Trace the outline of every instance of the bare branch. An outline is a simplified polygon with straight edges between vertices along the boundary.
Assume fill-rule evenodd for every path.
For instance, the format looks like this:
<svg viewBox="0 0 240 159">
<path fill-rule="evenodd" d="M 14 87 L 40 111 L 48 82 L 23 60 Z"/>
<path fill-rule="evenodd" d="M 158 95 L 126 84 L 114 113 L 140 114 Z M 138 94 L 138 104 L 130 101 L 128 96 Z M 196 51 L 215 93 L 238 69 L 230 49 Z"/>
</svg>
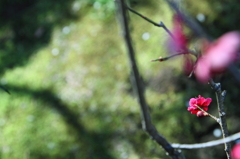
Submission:
<svg viewBox="0 0 240 159">
<path fill-rule="evenodd" d="M 141 109 L 142 121 L 142 125 L 144 130 L 148 132 L 148 133 L 152 138 L 154 140 L 165 149 L 165 150 L 172 158 L 173 159 L 179 159 L 182 157 L 181 156 L 180 152 L 176 151 L 171 145 L 163 136 L 159 134 L 155 127 L 152 123 L 150 115 L 148 108 L 148 106 L 145 99 L 144 92 L 143 84 L 140 78 L 140 75 L 136 63 L 134 50 L 132 45 L 131 38 L 128 27 L 128 22 L 126 14 L 126 10 L 124 2 L 124 0 L 116 0 L 116 3 L 118 10 L 120 18 L 121 28 L 122 26 L 122 32 L 127 50 L 132 73 L 133 73 L 132 84 L 134 89 L 137 94 L 138 101 Z"/>
<path fill-rule="evenodd" d="M 153 24 L 154 26 L 161 27 L 173 38 L 174 38 L 174 36 L 170 31 L 161 20 L 160 24 L 159 22 L 159 24 L 144 16 L 131 8 L 127 6 L 126 7 L 127 9 L 133 13 L 139 16 L 149 22 Z"/>
<path fill-rule="evenodd" d="M 209 83 L 214 90 L 216 95 L 217 102 L 218 108 L 219 113 L 220 121 L 219 123 L 222 131 L 223 137 L 223 139 L 227 137 L 228 137 L 228 132 L 226 118 L 226 114 L 224 110 L 224 100 L 226 95 L 226 91 L 224 90 L 223 92 L 221 89 L 221 84 L 219 83 L 214 83 L 214 82 L 211 78 L 209 82 Z M 230 159 L 230 151 L 231 147 L 229 143 L 225 143 L 225 151 L 228 159 Z"/>
<path fill-rule="evenodd" d="M 162 24 L 159 24 L 144 16 L 133 9 L 127 6 L 126 7 L 127 9 L 133 13 L 141 17 L 147 21 L 158 27 L 163 27 Z"/>
<path fill-rule="evenodd" d="M 212 141 L 203 143 L 195 144 L 180 144 L 174 143 L 173 142 L 172 147 L 176 148 L 185 149 L 197 149 L 211 147 L 216 146 L 222 144 L 228 143 L 229 142 L 234 141 L 240 138 L 240 133 L 236 133 L 236 134 L 230 136 L 222 139 Z"/>
<path fill-rule="evenodd" d="M 197 56 L 197 55 L 195 51 L 188 49 L 186 53 L 185 51 L 174 54 L 163 58 L 164 57 L 160 57 L 156 59 L 151 60 L 152 62 L 157 61 L 161 61 L 159 62 L 164 61 L 165 61 L 176 56 L 190 54 L 195 56 L 196 58 Z"/>
<path fill-rule="evenodd" d="M 164 57 L 165 58 L 160 57 L 156 59 L 151 60 L 152 62 L 157 61 L 161 61 L 159 62 L 164 61 L 165 61 L 176 56 L 189 54 L 190 53 L 182 52 L 184 53 L 180 53 L 174 54 L 170 56 Z"/>
</svg>

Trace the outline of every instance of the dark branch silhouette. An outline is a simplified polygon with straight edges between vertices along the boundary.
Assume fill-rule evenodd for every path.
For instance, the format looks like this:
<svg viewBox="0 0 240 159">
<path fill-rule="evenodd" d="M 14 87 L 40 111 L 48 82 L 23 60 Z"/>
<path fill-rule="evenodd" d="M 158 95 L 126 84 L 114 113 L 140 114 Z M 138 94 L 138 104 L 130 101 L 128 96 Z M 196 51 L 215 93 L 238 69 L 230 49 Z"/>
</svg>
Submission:
<svg viewBox="0 0 240 159">
<path fill-rule="evenodd" d="M 122 29 L 122 33 L 125 43 L 127 49 L 127 53 L 128 53 L 131 71 L 133 75 L 132 82 L 133 87 L 135 91 L 137 94 L 138 101 L 141 109 L 142 121 L 142 126 L 144 130 L 148 132 L 148 133 L 152 138 L 154 140 L 165 149 L 165 150 L 172 158 L 173 159 L 179 159 L 182 157 L 180 152 L 176 151 L 171 145 L 163 136 L 159 134 L 155 127 L 152 123 L 151 118 L 149 111 L 148 106 L 145 99 L 143 85 L 142 81 L 141 81 L 135 58 L 135 55 L 131 40 L 131 38 L 128 27 L 128 22 L 126 14 L 126 10 L 127 8 L 125 7 L 124 0 L 117 0 L 116 3 L 117 8 Z"/>
</svg>

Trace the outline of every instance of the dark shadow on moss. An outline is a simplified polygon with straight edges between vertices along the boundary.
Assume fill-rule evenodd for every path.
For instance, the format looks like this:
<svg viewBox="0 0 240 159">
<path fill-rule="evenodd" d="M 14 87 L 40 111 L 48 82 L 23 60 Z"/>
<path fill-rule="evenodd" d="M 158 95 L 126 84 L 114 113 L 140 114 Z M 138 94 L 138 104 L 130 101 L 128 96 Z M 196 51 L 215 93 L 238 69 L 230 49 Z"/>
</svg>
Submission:
<svg viewBox="0 0 240 159">
<path fill-rule="evenodd" d="M 1 0 L 0 3 L 0 68 L 0 74 L 4 73 L 8 69 L 13 68 L 17 66 L 26 64 L 31 56 L 32 55 L 41 48 L 47 45 L 50 41 L 54 27 L 59 26 L 66 24 L 70 21 L 79 17 L 72 13 L 72 6 L 73 0 L 67 0 L 69 1 L 61 0 L 57 1 L 51 0 L 33 0 L 35 1 L 27 0 Z"/>
<path fill-rule="evenodd" d="M 76 113 L 68 108 L 68 106 L 62 102 L 49 90 L 33 90 L 30 88 L 24 88 L 16 86 L 9 85 L 8 87 L 12 94 L 19 94 L 19 96 L 26 95 L 30 96 L 34 99 L 38 101 L 44 102 L 43 106 L 48 106 L 51 108 L 56 110 L 62 117 L 65 121 L 66 123 L 75 133 L 79 143 L 80 143 L 85 146 L 79 150 L 75 150 L 74 152 L 67 154 L 68 158 L 74 159 L 75 158 L 79 158 L 79 154 L 83 153 L 85 157 L 82 156 L 82 158 L 87 158 L 96 159 L 101 158 L 108 159 L 112 159 L 114 158 L 111 154 L 112 149 L 109 146 L 110 140 L 114 135 L 113 133 L 106 130 L 102 132 L 91 132 L 85 129 L 85 128 L 81 122 L 80 116 Z M 47 154 L 40 154 L 36 152 L 33 152 L 33 158 L 41 158 L 41 156 L 48 158 Z M 66 158 L 66 156 L 60 156 L 60 158 Z M 77 151 L 78 155 L 75 154 Z"/>
</svg>

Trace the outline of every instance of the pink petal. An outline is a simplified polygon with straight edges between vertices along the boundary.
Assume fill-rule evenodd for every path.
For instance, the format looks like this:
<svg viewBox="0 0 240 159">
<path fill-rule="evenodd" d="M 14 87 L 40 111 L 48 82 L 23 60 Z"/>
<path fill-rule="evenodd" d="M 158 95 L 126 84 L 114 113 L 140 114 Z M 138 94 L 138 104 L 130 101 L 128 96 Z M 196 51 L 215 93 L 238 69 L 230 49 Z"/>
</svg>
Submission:
<svg viewBox="0 0 240 159">
<path fill-rule="evenodd" d="M 197 104 L 200 108 L 201 107 L 205 100 L 205 98 L 201 97 L 199 98 L 197 98 Z"/>
<path fill-rule="evenodd" d="M 190 111 L 194 110 L 194 108 L 192 107 L 188 107 L 187 110 Z"/>
<path fill-rule="evenodd" d="M 211 74 L 210 69 L 210 65 L 207 59 L 202 57 L 202 58 L 199 59 L 197 63 L 196 68 L 194 72 L 195 72 L 195 75 L 198 80 L 203 83 L 207 83 L 209 79 Z"/>
<path fill-rule="evenodd" d="M 199 109 L 195 106 L 191 107 L 188 107 L 188 111 L 196 110 Z"/>
<path fill-rule="evenodd" d="M 192 113 L 190 114 L 195 114 L 199 111 L 197 107 L 195 106 L 190 107 L 192 106 L 188 107 L 188 109 L 186 109 Z"/>
<path fill-rule="evenodd" d="M 193 110 L 187 110 L 191 112 L 191 114 L 195 114 L 200 110 L 196 110 L 192 109 Z"/>
<path fill-rule="evenodd" d="M 178 52 L 182 51 L 186 51 L 187 40 L 185 35 L 183 31 L 182 25 L 182 21 L 178 15 L 175 15 L 173 18 L 173 26 L 172 33 L 174 36 L 174 38 L 170 38 L 172 39 L 168 40 L 168 44 L 167 44 L 169 52 L 172 54 Z"/>
<path fill-rule="evenodd" d="M 191 98 L 189 102 L 190 107 L 196 106 L 195 105 L 196 103 L 196 99 L 195 98 Z"/>
<path fill-rule="evenodd" d="M 205 102 L 201 105 L 204 106 L 208 106 L 212 101 L 212 99 L 211 98 L 207 98 L 203 101 Z"/>
<path fill-rule="evenodd" d="M 237 52 L 239 48 L 240 42 L 240 35 L 237 31 L 233 31 L 225 34 L 219 38 L 216 42 L 211 45 L 207 51 L 206 49 L 206 53 L 205 53 L 211 65 L 211 69 L 212 69 L 217 72 L 220 71 L 226 67 L 232 62 L 235 60 Z"/>
</svg>

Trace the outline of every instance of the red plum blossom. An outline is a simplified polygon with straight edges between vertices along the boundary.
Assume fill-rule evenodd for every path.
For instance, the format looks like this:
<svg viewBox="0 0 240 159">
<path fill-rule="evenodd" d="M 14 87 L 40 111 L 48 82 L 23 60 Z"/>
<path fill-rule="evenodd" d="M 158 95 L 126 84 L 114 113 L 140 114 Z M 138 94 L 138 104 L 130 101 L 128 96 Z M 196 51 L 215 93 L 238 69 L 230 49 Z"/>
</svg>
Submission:
<svg viewBox="0 0 240 159">
<path fill-rule="evenodd" d="M 199 94 L 198 98 L 191 98 L 189 102 L 188 112 L 189 111 L 192 113 L 190 114 L 195 114 L 199 117 L 206 116 L 208 115 L 204 112 L 205 111 L 209 111 L 208 110 L 208 107 L 212 101 L 212 99 L 210 98 L 206 98 L 206 99 L 200 95 Z M 201 111 L 198 107 L 200 107 L 202 109 Z M 205 110 L 203 111 L 202 110 Z"/>
</svg>

